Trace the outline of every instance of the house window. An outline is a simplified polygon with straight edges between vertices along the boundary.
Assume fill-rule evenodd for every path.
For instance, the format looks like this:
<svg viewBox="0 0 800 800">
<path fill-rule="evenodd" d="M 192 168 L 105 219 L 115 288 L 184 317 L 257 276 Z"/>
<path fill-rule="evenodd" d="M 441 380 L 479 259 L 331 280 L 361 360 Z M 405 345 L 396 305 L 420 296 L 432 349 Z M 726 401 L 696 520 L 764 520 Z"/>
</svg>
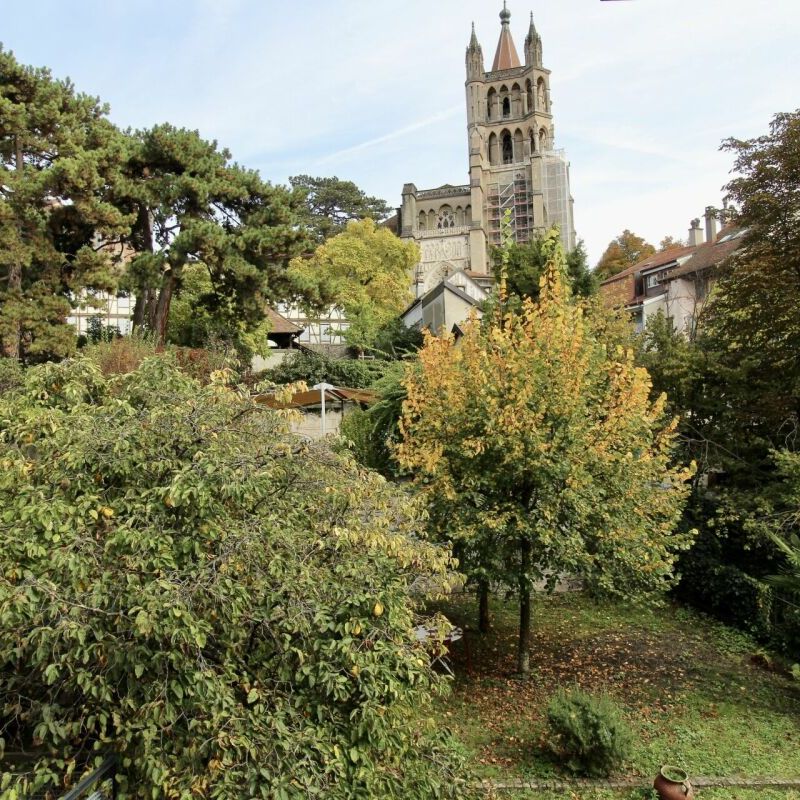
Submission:
<svg viewBox="0 0 800 800">
<path fill-rule="evenodd" d="M 649 289 L 658 287 L 660 282 L 658 274 L 652 274 L 647 276 L 646 283 L 646 287 Z"/>
</svg>

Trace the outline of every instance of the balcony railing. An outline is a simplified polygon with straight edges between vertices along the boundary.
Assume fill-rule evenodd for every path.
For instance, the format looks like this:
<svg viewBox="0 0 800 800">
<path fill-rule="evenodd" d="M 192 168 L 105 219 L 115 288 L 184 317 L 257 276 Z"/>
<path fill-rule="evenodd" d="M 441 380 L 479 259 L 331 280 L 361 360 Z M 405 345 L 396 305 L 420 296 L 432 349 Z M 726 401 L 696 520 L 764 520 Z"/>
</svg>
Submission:
<svg viewBox="0 0 800 800">
<path fill-rule="evenodd" d="M 464 235 L 469 234 L 471 227 L 467 225 L 445 228 L 425 229 L 413 228 L 412 233 L 415 238 L 436 238 L 444 236 Z"/>
</svg>

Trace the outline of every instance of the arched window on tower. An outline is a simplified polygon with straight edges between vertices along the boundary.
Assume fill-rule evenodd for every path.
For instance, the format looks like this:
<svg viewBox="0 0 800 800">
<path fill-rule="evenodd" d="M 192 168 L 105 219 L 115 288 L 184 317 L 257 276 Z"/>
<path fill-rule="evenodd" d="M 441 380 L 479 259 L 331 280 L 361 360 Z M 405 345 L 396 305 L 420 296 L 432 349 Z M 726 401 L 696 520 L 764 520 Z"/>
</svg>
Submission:
<svg viewBox="0 0 800 800">
<path fill-rule="evenodd" d="M 419 214 L 418 229 L 422 231 L 426 230 L 427 224 L 427 217 L 426 212 L 420 210 Z"/>
<path fill-rule="evenodd" d="M 529 141 L 531 154 L 534 154 L 536 151 L 536 137 L 532 129 L 529 132 Z"/>
<path fill-rule="evenodd" d="M 511 105 L 510 98 L 507 96 L 502 99 L 502 114 L 503 118 L 509 118 L 511 114 Z"/>
<path fill-rule="evenodd" d="M 524 157 L 523 148 L 523 135 L 521 130 L 517 129 L 514 135 L 514 161 L 518 162 L 522 161 Z"/>
<path fill-rule="evenodd" d="M 513 151 L 513 142 L 511 134 L 507 131 L 504 131 L 501 136 L 502 146 L 502 164 L 509 164 L 513 163 L 514 156 Z"/>
<path fill-rule="evenodd" d="M 534 109 L 534 104 L 533 87 L 532 83 L 529 78 L 526 82 L 526 113 L 532 113 Z"/>
<path fill-rule="evenodd" d="M 472 223 L 472 210 L 470 205 L 468 205 L 465 210 L 465 225 L 470 226 Z"/>
<path fill-rule="evenodd" d="M 455 222 L 456 226 L 461 227 L 464 225 L 464 214 L 462 206 L 457 206 L 455 212 Z"/>
<path fill-rule="evenodd" d="M 498 148 L 498 137 L 494 132 L 490 134 L 488 145 L 488 156 L 490 165 L 495 165 L 499 163 Z"/>
<path fill-rule="evenodd" d="M 494 88 L 490 88 L 487 95 L 487 114 L 486 116 L 487 120 L 491 120 L 493 118 L 494 110 L 497 100 L 497 93 Z"/>
<path fill-rule="evenodd" d="M 519 84 L 515 83 L 512 87 L 511 92 L 511 109 L 513 117 L 517 117 L 521 115 L 522 94 Z"/>
</svg>

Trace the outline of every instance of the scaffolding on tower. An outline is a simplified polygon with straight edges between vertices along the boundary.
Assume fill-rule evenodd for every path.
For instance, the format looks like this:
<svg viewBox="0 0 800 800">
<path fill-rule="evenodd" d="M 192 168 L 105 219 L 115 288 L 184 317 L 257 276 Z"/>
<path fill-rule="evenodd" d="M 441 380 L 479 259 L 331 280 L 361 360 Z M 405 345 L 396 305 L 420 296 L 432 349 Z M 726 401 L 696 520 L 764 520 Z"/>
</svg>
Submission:
<svg viewBox="0 0 800 800">
<path fill-rule="evenodd" d="M 530 241 L 534 228 L 533 211 L 530 180 L 525 172 L 517 172 L 511 181 L 501 179 L 487 187 L 487 212 L 489 241 L 497 247 L 501 242 L 501 221 L 508 210 L 511 215 L 511 228 L 514 240 L 518 243 L 524 243 Z"/>
<path fill-rule="evenodd" d="M 540 160 L 542 173 L 541 187 L 542 186 L 546 220 L 547 226 L 558 225 L 563 245 L 567 251 L 571 251 L 575 246 L 575 236 L 572 211 L 572 201 L 569 182 L 569 163 L 563 150 L 551 150 L 543 153 Z"/>
</svg>

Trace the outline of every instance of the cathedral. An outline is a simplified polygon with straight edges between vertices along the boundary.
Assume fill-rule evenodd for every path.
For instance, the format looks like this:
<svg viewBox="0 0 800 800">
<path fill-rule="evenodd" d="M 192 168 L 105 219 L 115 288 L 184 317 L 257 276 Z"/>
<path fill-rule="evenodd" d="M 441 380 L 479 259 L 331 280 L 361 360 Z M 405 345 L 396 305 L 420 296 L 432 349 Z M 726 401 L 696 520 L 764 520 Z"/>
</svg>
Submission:
<svg viewBox="0 0 800 800">
<path fill-rule="evenodd" d="M 555 130 L 550 97 L 550 71 L 543 67 L 542 41 L 532 19 L 524 44 L 524 65 L 521 61 L 510 30 L 511 12 L 505 6 L 500 14 L 501 32 L 490 71 L 485 70 L 483 51 L 473 27 L 466 53 L 466 101 L 469 156 L 469 184 L 446 185 L 433 189 L 418 189 L 412 182 L 404 186 L 397 230 L 403 239 L 417 242 L 422 256 L 414 276 L 414 294 L 419 300 L 458 274 L 460 291 L 471 286 L 473 294 L 491 283 L 491 248 L 500 243 L 501 218 L 509 211 L 514 239 L 521 243 L 557 224 L 566 250 L 575 247 L 572 199 L 569 186 L 569 165 L 563 152 L 554 148 Z"/>
</svg>

